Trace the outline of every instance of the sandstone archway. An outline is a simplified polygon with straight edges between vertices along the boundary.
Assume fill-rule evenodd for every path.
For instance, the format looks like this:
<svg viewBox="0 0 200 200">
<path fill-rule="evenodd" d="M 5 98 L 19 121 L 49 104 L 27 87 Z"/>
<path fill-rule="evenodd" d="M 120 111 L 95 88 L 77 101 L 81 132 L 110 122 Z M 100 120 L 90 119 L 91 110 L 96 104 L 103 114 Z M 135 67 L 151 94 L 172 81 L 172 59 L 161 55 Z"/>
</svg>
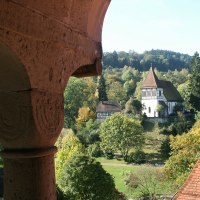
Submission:
<svg viewBox="0 0 200 200">
<path fill-rule="evenodd" d="M 40 200 L 45 199 L 52 200 L 56 199 L 55 186 L 54 163 L 55 143 L 63 125 L 63 92 L 66 86 L 68 80 L 71 75 L 79 77 L 95 75 L 101 73 L 101 59 L 102 55 L 101 38 L 102 27 L 104 16 L 111 0 L 51 0 L 47 1 L 35 0 L 0 0 L 0 57 L 3 61 L 0 65 L 0 73 L 5 74 L 0 76 L 0 108 L 4 110 L 0 114 L 0 141 L 4 147 L 3 155 L 4 159 L 5 181 L 4 197 L 6 200 L 15 199 L 27 199 Z"/>
</svg>

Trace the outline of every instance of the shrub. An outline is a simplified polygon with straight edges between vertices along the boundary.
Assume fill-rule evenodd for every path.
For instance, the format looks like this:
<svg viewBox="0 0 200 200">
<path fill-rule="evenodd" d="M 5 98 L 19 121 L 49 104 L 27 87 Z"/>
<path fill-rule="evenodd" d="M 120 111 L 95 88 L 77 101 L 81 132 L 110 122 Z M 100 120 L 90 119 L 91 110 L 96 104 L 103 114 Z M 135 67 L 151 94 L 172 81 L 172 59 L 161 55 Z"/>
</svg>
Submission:
<svg viewBox="0 0 200 200">
<path fill-rule="evenodd" d="M 89 147 L 87 149 L 88 155 L 92 157 L 98 157 L 102 156 L 103 152 L 101 150 L 99 142 L 97 142 L 91 145 L 89 145 Z"/>
<path fill-rule="evenodd" d="M 164 141 L 162 141 L 160 149 L 161 158 L 164 160 L 167 160 L 170 156 L 171 149 L 170 146 L 170 140 L 168 136 Z"/>
<path fill-rule="evenodd" d="M 114 156 L 114 152 L 110 151 L 105 151 L 107 152 L 104 152 L 105 157 L 108 159 L 113 159 L 115 155 Z"/>
<path fill-rule="evenodd" d="M 125 183 L 128 188 L 134 191 L 135 190 L 139 191 L 140 193 L 140 197 L 144 197 L 143 199 L 155 200 L 156 199 L 156 195 L 160 193 L 166 183 L 165 177 L 164 174 L 160 168 L 150 167 L 141 167 L 140 169 L 134 172 L 129 173 L 125 175 Z"/>
<path fill-rule="evenodd" d="M 112 176 L 105 171 L 102 167 L 100 163 L 95 161 L 95 159 L 91 158 L 90 157 L 83 154 L 79 154 L 74 156 L 63 168 L 63 177 L 60 184 L 61 184 L 63 189 L 64 193 L 68 195 L 70 200 L 116 200 L 117 192 L 116 194 L 115 185 Z"/>
<path fill-rule="evenodd" d="M 84 148 L 82 144 L 80 142 L 78 138 L 72 133 L 68 133 L 63 137 L 62 138 L 59 143 L 59 150 L 57 154 L 56 165 L 56 180 L 58 185 L 61 190 L 63 190 L 62 185 L 61 187 L 60 183 L 63 177 L 63 168 L 75 154 L 82 152 L 84 152 Z"/>
<path fill-rule="evenodd" d="M 146 162 L 146 155 L 144 151 L 140 150 L 136 150 L 135 152 L 130 153 L 130 154 L 127 158 L 126 162 L 131 163 L 142 164 Z"/>
<path fill-rule="evenodd" d="M 182 135 L 179 135 L 175 137 L 170 137 L 170 146 L 172 150 L 170 158 L 169 158 L 165 164 L 165 169 L 166 173 L 170 179 L 175 180 L 178 185 L 181 185 L 185 181 L 192 169 L 195 163 L 196 163 L 200 156 L 200 120 L 198 120 L 194 125 L 192 129 L 189 132 Z"/>
</svg>

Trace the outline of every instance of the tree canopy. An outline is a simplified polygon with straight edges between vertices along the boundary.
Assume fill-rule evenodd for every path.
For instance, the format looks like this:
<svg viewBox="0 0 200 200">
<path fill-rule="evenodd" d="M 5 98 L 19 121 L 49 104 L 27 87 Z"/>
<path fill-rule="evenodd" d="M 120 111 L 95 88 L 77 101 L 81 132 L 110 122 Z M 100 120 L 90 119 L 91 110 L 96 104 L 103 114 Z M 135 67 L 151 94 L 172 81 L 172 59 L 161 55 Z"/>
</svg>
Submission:
<svg viewBox="0 0 200 200">
<path fill-rule="evenodd" d="M 117 113 L 108 118 L 101 124 L 100 129 L 101 146 L 104 152 L 111 152 L 120 151 L 124 158 L 126 159 L 127 156 L 131 148 L 140 148 L 144 140 L 144 138 L 142 132 L 143 130 L 141 125 L 139 122 L 132 119 L 121 114 Z"/>
<path fill-rule="evenodd" d="M 200 58 L 198 53 L 195 53 L 195 54 L 192 59 L 191 65 L 192 71 L 192 75 L 190 79 L 190 90 L 191 88 L 190 100 L 189 100 L 192 107 L 193 108 L 198 111 L 200 111 Z"/>
<path fill-rule="evenodd" d="M 57 154 L 56 165 L 56 175 L 57 183 L 61 190 L 64 190 L 62 183 L 63 177 L 64 176 L 63 172 L 63 168 L 75 154 L 82 152 L 84 152 L 84 148 L 77 137 L 72 133 L 64 133 L 66 134 L 62 137 L 61 138 L 57 144 L 59 150 Z"/>
<path fill-rule="evenodd" d="M 98 83 L 98 97 L 99 101 L 107 101 L 108 99 L 106 91 L 106 83 L 105 79 L 103 75 L 102 74 L 99 78 Z"/>
<path fill-rule="evenodd" d="M 69 200 L 105 200 L 116 200 L 116 193 L 114 181 L 111 175 L 106 172 L 103 168 L 100 163 L 95 161 L 95 159 L 89 157 L 83 154 L 78 154 L 80 155 L 74 155 L 74 156 L 68 163 L 63 166 L 63 175 L 62 180 L 60 183 L 61 187 L 62 187 L 64 192 L 69 196 Z"/>
<path fill-rule="evenodd" d="M 192 57 L 186 54 L 183 54 L 171 51 L 163 50 L 152 50 L 150 51 L 145 51 L 144 53 L 140 54 L 134 51 L 124 52 L 125 51 L 115 52 L 117 51 L 111 52 L 105 52 L 103 56 L 103 63 L 105 68 L 109 67 L 110 66 L 114 68 L 121 68 L 125 66 L 125 65 L 133 67 L 139 70 L 140 71 L 146 71 L 150 68 L 151 64 L 161 71 L 176 70 L 174 69 L 181 70 L 182 68 L 186 68 L 189 69 L 190 62 Z"/>
<path fill-rule="evenodd" d="M 200 156 L 200 118 L 194 125 L 192 129 L 189 132 L 182 135 L 179 135 L 175 137 L 170 136 L 170 145 L 172 152 L 171 151 L 171 156 L 167 162 L 166 161 L 165 169 L 167 174 L 170 178 L 175 179 L 178 184 L 180 185 L 184 182 L 194 165 L 196 163 Z"/>
</svg>

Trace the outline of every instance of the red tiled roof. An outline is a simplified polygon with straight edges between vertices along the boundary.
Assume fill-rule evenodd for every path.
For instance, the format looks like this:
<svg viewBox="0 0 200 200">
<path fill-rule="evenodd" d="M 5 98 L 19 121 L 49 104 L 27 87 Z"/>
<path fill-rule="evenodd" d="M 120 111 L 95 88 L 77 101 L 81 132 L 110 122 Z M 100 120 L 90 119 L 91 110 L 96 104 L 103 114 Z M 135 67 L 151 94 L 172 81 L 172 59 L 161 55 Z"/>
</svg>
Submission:
<svg viewBox="0 0 200 200">
<path fill-rule="evenodd" d="M 151 67 L 148 74 L 147 75 L 147 76 L 142 85 L 142 88 L 158 88 L 159 82 L 158 84 L 159 80 L 152 67 Z"/>
<path fill-rule="evenodd" d="M 192 171 L 190 175 L 178 193 L 174 196 L 173 200 L 200 200 L 200 159 L 199 159 Z"/>
</svg>

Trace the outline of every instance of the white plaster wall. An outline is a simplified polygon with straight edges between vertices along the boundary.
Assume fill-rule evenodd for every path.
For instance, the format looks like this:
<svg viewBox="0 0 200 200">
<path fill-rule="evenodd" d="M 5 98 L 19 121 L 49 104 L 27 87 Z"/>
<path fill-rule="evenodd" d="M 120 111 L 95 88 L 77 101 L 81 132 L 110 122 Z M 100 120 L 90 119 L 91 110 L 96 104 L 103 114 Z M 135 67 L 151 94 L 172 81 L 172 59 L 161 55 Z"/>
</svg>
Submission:
<svg viewBox="0 0 200 200">
<path fill-rule="evenodd" d="M 140 102 L 144 105 L 144 108 L 142 112 L 143 114 L 146 113 L 147 117 L 158 117 L 157 107 L 158 103 L 158 100 L 156 99 L 144 99 Z M 149 107 L 151 107 L 151 113 L 149 113 Z"/>
</svg>

